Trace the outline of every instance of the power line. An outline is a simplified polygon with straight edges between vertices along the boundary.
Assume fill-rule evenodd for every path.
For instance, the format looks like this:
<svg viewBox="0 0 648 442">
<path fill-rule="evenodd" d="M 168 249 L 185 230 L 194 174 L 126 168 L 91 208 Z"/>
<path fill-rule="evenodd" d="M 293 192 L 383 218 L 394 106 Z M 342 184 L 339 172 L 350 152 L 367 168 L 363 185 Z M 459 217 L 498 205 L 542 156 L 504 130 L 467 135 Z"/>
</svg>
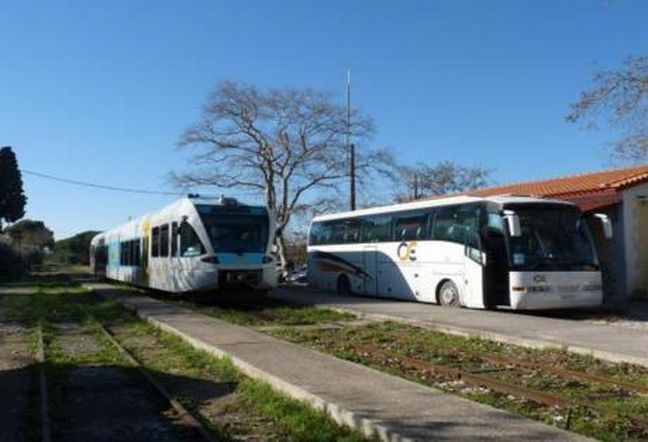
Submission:
<svg viewBox="0 0 648 442">
<path fill-rule="evenodd" d="M 115 186 L 104 185 L 77 180 L 59 177 L 29 170 L 21 169 L 21 172 L 26 174 L 69 184 L 106 190 L 145 194 L 159 195 L 182 196 L 187 195 L 187 192 L 154 191 L 154 190 L 130 188 Z M 235 195 L 248 196 L 258 196 L 258 192 L 248 191 L 250 192 L 237 191 Z M 211 197 L 216 198 L 218 195 L 204 194 L 200 193 L 201 196 L 206 197 Z"/>
<path fill-rule="evenodd" d="M 26 174 L 69 184 L 70 184 L 107 190 L 144 194 L 165 195 L 171 195 L 175 196 L 184 195 L 186 194 L 183 192 L 155 191 L 153 190 L 139 189 L 115 186 L 104 185 L 71 179 L 63 178 L 51 175 L 33 171 L 22 169 L 21 171 Z"/>
</svg>

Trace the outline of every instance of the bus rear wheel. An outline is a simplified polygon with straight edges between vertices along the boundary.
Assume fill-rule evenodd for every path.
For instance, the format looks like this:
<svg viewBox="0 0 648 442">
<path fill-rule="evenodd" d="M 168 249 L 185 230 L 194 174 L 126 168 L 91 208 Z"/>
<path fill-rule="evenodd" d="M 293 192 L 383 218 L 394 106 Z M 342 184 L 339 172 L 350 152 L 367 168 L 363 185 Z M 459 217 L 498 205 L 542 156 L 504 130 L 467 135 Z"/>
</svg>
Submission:
<svg viewBox="0 0 648 442">
<path fill-rule="evenodd" d="M 350 281 L 347 275 L 340 275 L 338 278 L 336 288 L 337 293 L 341 295 L 348 295 L 352 294 L 351 285 Z"/>
<path fill-rule="evenodd" d="M 444 306 L 455 307 L 459 307 L 459 293 L 457 288 L 455 284 L 451 281 L 445 281 L 441 286 L 439 290 L 438 300 L 440 305 Z"/>
</svg>

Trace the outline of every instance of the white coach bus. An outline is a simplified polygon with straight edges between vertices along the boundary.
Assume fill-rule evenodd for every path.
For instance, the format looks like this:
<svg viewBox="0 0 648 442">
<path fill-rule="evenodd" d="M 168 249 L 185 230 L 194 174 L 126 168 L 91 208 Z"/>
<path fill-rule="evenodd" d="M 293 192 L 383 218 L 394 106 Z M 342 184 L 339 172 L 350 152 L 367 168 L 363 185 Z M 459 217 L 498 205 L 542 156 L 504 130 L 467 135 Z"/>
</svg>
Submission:
<svg viewBox="0 0 648 442">
<path fill-rule="evenodd" d="M 347 294 L 351 293 L 475 308 L 542 309 L 589 307 L 601 305 L 603 298 L 601 271 L 587 220 L 577 206 L 568 202 L 519 196 L 500 196 L 488 198 L 457 196 L 315 217 L 310 227 L 308 250 L 308 277 L 311 286 Z M 611 224 L 605 215 L 597 214 L 591 217 L 601 223 L 606 237 L 612 237 Z"/>
<path fill-rule="evenodd" d="M 144 287 L 175 293 L 214 290 L 227 287 L 239 287 L 265 291 L 275 287 L 277 282 L 276 265 L 271 254 L 273 221 L 265 207 L 244 205 L 231 198 L 212 199 L 192 196 L 179 200 L 157 211 L 95 236 L 91 241 L 90 254 L 91 268 L 96 275 Z"/>
</svg>

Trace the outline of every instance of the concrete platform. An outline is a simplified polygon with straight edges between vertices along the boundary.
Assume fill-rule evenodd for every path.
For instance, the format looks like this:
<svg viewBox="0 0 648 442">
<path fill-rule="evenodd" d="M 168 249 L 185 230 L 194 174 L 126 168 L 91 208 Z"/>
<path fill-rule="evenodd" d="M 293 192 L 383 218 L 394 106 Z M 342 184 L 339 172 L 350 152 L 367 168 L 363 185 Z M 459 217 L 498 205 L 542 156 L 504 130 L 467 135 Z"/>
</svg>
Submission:
<svg viewBox="0 0 648 442">
<path fill-rule="evenodd" d="M 472 441 L 507 440 L 511 441 L 586 440 L 582 437 L 547 425 L 451 395 L 352 363 L 276 339 L 250 329 L 221 321 L 135 293 L 131 293 L 107 284 L 92 283 L 87 285 L 103 296 L 115 298 L 150 322 L 183 338 L 194 346 L 220 356 L 229 356 L 236 366 L 250 376 L 264 381 L 288 395 L 308 402 L 317 407 L 326 409 L 337 421 L 390 441 L 421 440 L 467 440 Z"/>
<path fill-rule="evenodd" d="M 609 326 L 571 319 L 562 319 L 510 311 L 491 311 L 447 308 L 436 305 L 357 296 L 343 296 L 303 287 L 279 288 L 271 296 L 277 299 L 298 303 L 311 304 L 358 314 L 369 318 L 386 319 L 467 336 L 478 336 L 496 341 L 538 348 L 561 348 L 577 353 L 591 355 L 598 358 L 614 362 L 625 362 L 648 366 L 648 332 L 640 330 Z"/>
</svg>

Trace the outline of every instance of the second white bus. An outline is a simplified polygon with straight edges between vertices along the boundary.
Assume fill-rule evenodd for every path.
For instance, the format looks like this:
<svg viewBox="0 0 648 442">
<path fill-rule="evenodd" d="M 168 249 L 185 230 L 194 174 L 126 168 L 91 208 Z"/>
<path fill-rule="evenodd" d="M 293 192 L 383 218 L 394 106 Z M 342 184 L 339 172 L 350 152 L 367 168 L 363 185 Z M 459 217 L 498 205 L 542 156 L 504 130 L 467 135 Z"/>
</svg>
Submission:
<svg viewBox="0 0 648 442">
<path fill-rule="evenodd" d="M 308 278 L 311 286 L 343 293 L 403 299 L 474 308 L 544 309 L 591 307 L 602 305 L 603 297 L 601 270 L 587 220 L 576 205 L 562 201 L 519 196 L 501 196 L 486 198 L 458 196 L 446 198 L 408 203 L 316 217 L 311 224 L 308 248 Z M 606 238 L 611 237 L 611 224 L 605 215 L 597 214 L 591 217 L 601 222 Z"/>
</svg>

